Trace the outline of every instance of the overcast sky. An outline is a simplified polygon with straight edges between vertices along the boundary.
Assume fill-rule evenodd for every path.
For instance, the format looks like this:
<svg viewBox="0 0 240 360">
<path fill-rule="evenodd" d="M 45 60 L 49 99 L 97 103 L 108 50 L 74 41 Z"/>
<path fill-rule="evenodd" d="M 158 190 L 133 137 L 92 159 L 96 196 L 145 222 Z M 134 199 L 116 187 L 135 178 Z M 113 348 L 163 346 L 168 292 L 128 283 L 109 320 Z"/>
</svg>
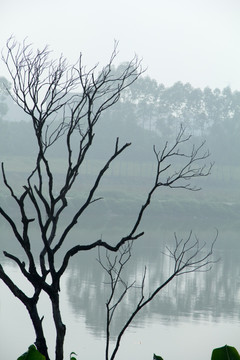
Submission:
<svg viewBox="0 0 240 360">
<path fill-rule="evenodd" d="M 147 74 L 164 84 L 170 86 L 177 81 L 190 82 L 193 86 L 202 88 L 206 86 L 223 88 L 229 86 L 240 91 L 240 0 L 149 0 L 145 1 L 137 0 L 63 0 L 1 0 L 0 44 L 2 49 L 8 37 L 13 33 L 18 41 L 22 41 L 25 37 L 37 47 L 41 47 L 47 44 L 55 51 L 55 55 L 63 53 L 72 63 L 78 58 L 79 52 L 83 53 L 84 64 L 91 66 L 98 62 L 107 62 L 113 48 L 114 39 L 119 40 L 119 62 L 130 60 L 135 53 L 142 57 L 144 66 L 148 67 Z M 0 75 L 6 75 L 4 64 L 0 62 Z"/>
</svg>

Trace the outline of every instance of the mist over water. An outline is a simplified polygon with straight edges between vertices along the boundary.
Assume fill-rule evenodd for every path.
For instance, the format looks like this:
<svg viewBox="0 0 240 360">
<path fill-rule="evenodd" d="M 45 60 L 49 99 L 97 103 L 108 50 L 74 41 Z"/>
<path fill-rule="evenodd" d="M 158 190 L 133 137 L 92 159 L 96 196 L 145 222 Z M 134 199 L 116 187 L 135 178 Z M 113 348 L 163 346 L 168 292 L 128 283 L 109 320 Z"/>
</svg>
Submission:
<svg viewBox="0 0 240 360">
<path fill-rule="evenodd" d="M 125 336 L 117 359 L 136 356 L 142 360 L 151 357 L 153 352 L 160 353 L 167 359 L 172 359 L 178 355 L 196 359 L 209 358 L 213 347 L 221 346 L 223 341 L 237 347 L 240 327 L 240 265 L 238 259 L 238 232 L 225 232 L 222 236 L 222 241 L 216 247 L 214 254 L 215 259 L 220 258 L 211 271 L 188 274 L 178 277 L 164 289 L 160 293 L 157 297 L 135 320 Z M 95 357 L 104 352 L 105 336 L 105 304 L 110 287 L 106 283 L 106 275 L 96 260 L 97 255 L 95 251 L 89 254 L 81 254 L 73 259 L 62 281 L 61 290 L 63 318 L 68 327 L 66 342 L 66 357 L 68 352 L 75 351 L 80 357 Z M 145 264 L 147 268 L 146 291 L 151 291 L 158 282 L 164 280 L 171 270 L 172 266 L 170 259 L 162 254 L 166 244 L 173 245 L 172 232 L 164 231 L 160 241 L 151 237 L 139 240 L 132 257 L 124 274 L 125 279 L 129 282 L 135 277 L 140 284 Z M 9 292 L 1 283 L 0 315 L 1 319 L 0 328 L 1 333 L 6 335 L 0 339 L 1 353 L 14 359 L 28 347 L 30 341 L 34 342 L 34 335 L 32 327 L 23 307 Z M 121 305 L 120 310 L 115 317 L 113 330 L 113 340 L 127 315 L 139 298 L 139 293 L 138 289 L 132 289 L 126 301 Z M 43 296 L 40 307 L 45 315 L 44 325 L 50 339 L 54 333 L 53 324 L 47 319 L 50 312 L 48 300 Z M 1 256 L 5 270 L 30 294 L 31 289 L 25 286 L 15 267 Z M 213 232 L 210 230 L 198 236 L 204 239 L 211 238 Z M 92 233 L 85 232 L 85 236 L 92 237 Z M 227 248 L 226 241 L 231 244 L 231 248 Z M 23 327 L 25 331 L 19 332 L 19 327 Z M 12 347 L 12 338 L 17 339 Z M 180 230 L 181 235 L 186 236 Z"/>
</svg>

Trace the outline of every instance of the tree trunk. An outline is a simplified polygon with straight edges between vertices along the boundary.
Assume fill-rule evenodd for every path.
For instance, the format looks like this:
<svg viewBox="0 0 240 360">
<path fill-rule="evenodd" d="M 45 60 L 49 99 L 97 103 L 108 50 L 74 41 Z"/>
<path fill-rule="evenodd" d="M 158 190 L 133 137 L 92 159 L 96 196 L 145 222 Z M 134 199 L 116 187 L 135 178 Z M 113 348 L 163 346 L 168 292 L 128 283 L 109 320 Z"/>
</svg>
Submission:
<svg viewBox="0 0 240 360">
<path fill-rule="evenodd" d="M 42 320 L 44 319 L 40 319 L 37 308 L 36 304 L 31 304 L 33 303 L 26 305 L 28 311 L 31 318 L 34 329 L 35 330 L 36 338 L 35 344 L 38 350 L 41 354 L 45 356 L 46 360 L 50 360 L 48 353 L 48 350 L 46 340 L 44 334 L 42 324 Z"/>
<path fill-rule="evenodd" d="M 54 323 L 55 323 L 56 333 L 56 337 L 55 356 L 55 360 L 63 360 L 64 350 L 64 346 L 63 348 L 66 330 L 66 326 L 63 324 L 59 305 L 59 295 L 57 291 L 55 293 L 51 295 L 52 306 Z"/>
</svg>

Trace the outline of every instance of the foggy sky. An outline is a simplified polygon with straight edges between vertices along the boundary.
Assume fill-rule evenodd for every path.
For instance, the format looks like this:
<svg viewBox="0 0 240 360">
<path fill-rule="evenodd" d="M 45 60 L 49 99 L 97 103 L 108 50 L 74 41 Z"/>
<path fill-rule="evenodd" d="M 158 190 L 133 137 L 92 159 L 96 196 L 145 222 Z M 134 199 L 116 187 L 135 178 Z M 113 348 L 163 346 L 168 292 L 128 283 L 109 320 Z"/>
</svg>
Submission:
<svg viewBox="0 0 240 360">
<path fill-rule="evenodd" d="M 146 1 L 136 0 L 101 0 L 84 1 L 78 0 L 44 0 L 40 1 L 24 0 L 1 0 L 1 7 L 0 44 L 2 49 L 9 35 L 15 35 L 17 40 L 21 41 L 28 36 L 28 41 L 39 47 L 48 44 L 56 57 L 62 53 L 73 63 L 77 59 L 80 51 L 83 53 L 83 62 L 89 66 L 107 62 L 113 48 L 114 39 L 119 40 L 119 62 L 129 60 L 135 53 L 142 57 L 144 66 L 148 67 L 147 74 L 170 87 L 175 81 L 190 82 L 193 86 L 202 88 L 206 86 L 222 88 L 228 86 L 240 90 L 240 48 L 239 44 L 240 26 L 240 0 L 150 0 Z M 1 61 L 0 66 L 0 75 L 6 76 L 6 69 Z"/>
</svg>

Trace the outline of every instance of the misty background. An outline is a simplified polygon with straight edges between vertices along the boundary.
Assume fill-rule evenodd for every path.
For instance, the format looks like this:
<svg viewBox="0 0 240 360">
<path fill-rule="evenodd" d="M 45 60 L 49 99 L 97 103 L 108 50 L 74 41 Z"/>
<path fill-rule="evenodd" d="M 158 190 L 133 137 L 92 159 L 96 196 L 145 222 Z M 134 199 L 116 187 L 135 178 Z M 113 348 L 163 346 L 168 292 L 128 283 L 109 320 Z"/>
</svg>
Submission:
<svg viewBox="0 0 240 360">
<path fill-rule="evenodd" d="M 181 123 L 192 136 L 190 144 L 199 144 L 204 140 L 210 152 L 209 162 L 215 162 L 210 177 L 199 179 L 196 184 L 203 188 L 200 192 L 165 189 L 156 196 L 142 224 L 145 234 L 134 249 L 135 254 L 126 276 L 140 278 L 145 264 L 149 272 L 148 282 L 153 285 L 171 268 L 168 259 L 161 255 L 164 247 L 171 242 L 175 231 L 184 237 L 191 230 L 209 244 L 214 237 L 216 227 L 219 233 L 215 255 L 221 259 L 211 272 L 198 274 L 178 280 L 156 299 L 136 321 L 126 336 L 122 358 L 136 357 L 140 360 L 151 358 L 153 351 L 168 360 L 179 356 L 183 358 L 210 359 L 211 350 L 226 343 L 239 349 L 240 301 L 239 235 L 240 197 L 239 137 L 240 133 L 240 72 L 239 23 L 240 3 L 236 0 L 218 0 L 126 1 L 116 2 L 108 0 L 87 2 L 74 0 L 33 2 L 29 0 L 3 0 L 1 4 L 0 44 L 2 49 L 12 34 L 21 41 L 25 38 L 39 48 L 49 45 L 54 59 L 62 53 L 73 64 L 83 52 L 83 61 L 89 68 L 97 63 L 106 64 L 113 48 L 114 39 L 119 40 L 118 68 L 135 53 L 142 58 L 146 73 L 123 94 L 120 101 L 106 112 L 96 127 L 95 143 L 81 170 L 81 181 L 73 189 L 66 220 L 79 205 L 94 180 L 94 176 L 114 149 L 116 136 L 123 142 L 133 143 L 109 169 L 97 193 L 104 199 L 96 203 L 79 223 L 71 239 L 72 243 L 88 239 L 96 239 L 96 234 L 113 241 L 127 231 L 153 179 L 155 168 L 153 145 L 160 149 L 175 138 Z M 91 346 L 92 356 L 98 355 L 104 339 L 104 316 L 99 301 L 103 307 L 106 295 L 103 276 L 95 260 L 95 253 L 88 257 L 79 256 L 72 263 L 63 285 L 64 313 L 70 329 L 67 342 L 67 351 L 76 351 L 81 359 L 88 354 Z M 36 150 L 31 122 L 5 92 L 3 83 L 11 88 L 11 82 L 5 67 L 1 61 L 0 66 L 0 157 L 13 187 L 20 188 L 34 165 Z M 0 332 L 5 335 L 0 340 L 0 353 L 15 358 L 26 350 L 32 335 L 31 324 L 21 315 L 23 311 L 6 291 L 1 287 L 0 316 Z M 60 185 L 64 175 L 64 147 L 61 141 L 52 150 L 51 159 Z M 1 249 L 11 250 L 15 249 L 5 223 L 1 220 Z M 1 185 L 0 200 L 5 208 L 15 211 L 6 188 Z M 78 346 L 82 327 L 87 336 L 84 348 Z M 25 335 L 20 337 L 15 324 L 16 318 L 18 324 L 24 324 Z M 133 292 L 124 308 L 125 313 L 138 295 Z M 3 264 L 14 274 L 14 266 Z M 61 118 L 61 114 L 56 114 L 55 121 Z M 14 316 L 8 317 L 9 309 Z M 118 316 L 117 327 L 122 319 Z M 10 345 L 14 337 L 15 346 Z"/>
</svg>

